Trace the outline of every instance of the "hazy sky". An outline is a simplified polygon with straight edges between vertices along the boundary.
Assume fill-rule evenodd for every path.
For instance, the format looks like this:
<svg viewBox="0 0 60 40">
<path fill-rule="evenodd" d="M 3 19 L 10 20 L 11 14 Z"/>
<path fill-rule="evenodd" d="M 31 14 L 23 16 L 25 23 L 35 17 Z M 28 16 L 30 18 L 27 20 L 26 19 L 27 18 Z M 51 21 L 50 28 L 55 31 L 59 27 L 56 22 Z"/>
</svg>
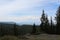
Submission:
<svg viewBox="0 0 60 40">
<path fill-rule="evenodd" d="M 0 0 L 0 21 L 7 22 L 14 22 L 22 24 L 33 24 L 34 23 L 39 24 L 40 22 L 40 17 L 43 9 L 44 9 L 46 14 L 48 15 L 48 16 L 50 20 L 50 16 L 53 16 L 54 17 L 56 13 L 56 11 L 60 3 L 59 1 L 60 1 L 60 0 L 4 0 Z"/>
</svg>

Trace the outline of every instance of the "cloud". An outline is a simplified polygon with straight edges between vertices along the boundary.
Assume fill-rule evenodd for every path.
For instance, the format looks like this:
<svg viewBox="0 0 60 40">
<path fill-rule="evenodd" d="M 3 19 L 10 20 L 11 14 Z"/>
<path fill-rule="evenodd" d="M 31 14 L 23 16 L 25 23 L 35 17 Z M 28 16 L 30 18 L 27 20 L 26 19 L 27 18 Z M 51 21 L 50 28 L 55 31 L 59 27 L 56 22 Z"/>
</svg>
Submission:
<svg viewBox="0 0 60 40">
<path fill-rule="evenodd" d="M 36 3 L 36 6 L 39 1 L 40 0 L 29 0 L 31 1 L 25 0 L 16 0 L 12 2 L 9 2 L 9 3 L 5 1 L 4 4 L 6 2 L 8 4 L 2 5 L 0 7 L 0 13 L 6 14 L 7 13 L 12 12 L 18 10 L 25 10 L 35 6 Z"/>
<path fill-rule="evenodd" d="M 34 23 L 38 25 L 40 24 L 40 16 L 28 15 L 29 16 L 25 15 L 27 16 L 9 16 L 1 17 L 0 15 L 0 22 L 15 22 L 21 24 L 33 24 Z"/>
<path fill-rule="evenodd" d="M 16 17 L 18 16 L 14 16 L 8 17 L 10 16 L 2 17 L 2 19 L 0 15 L 0 21 L 9 21 L 18 22 L 22 22 L 30 20 L 34 21 L 35 19 L 39 19 L 39 16 L 33 16 L 29 15 L 31 16 L 20 16 Z"/>
<path fill-rule="evenodd" d="M 14 21 L 14 22 L 26 22 L 26 21 L 29 21 L 32 20 L 32 22 L 35 21 L 35 23 L 38 23 L 40 20 L 41 11 L 42 9 L 45 9 L 47 14 L 48 13 L 49 16 L 51 16 L 51 13 L 53 13 L 53 12 L 55 13 L 55 11 L 56 9 L 55 8 L 57 8 L 56 5 L 58 5 L 58 1 L 57 0 L 0 0 L 0 21 Z M 52 9 L 54 9 L 53 11 Z M 55 8 L 54 8 L 55 7 Z M 51 11 L 52 10 L 52 11 Z M 53 14 L 54 15 L 54 14 Z M 38 20 L 38 21 L 37 20 Z"/>
<path fill-rule="evenodd" d="M 53 3 L 57 2 L 56 3 L 58 2 L 55 0 L 48 0 L 50 1 L 46 0 L 45 1 L 43 0 L 14 0 L 13 1 L 11 0 L 12 1 L 8 0 L 3 1 L 5 0 L 0 0 L 2 4 L 3 3 L 5 5 L 1 5 L 0 7 L 0 11 L 1 15 L 5 14 L 3 15 L 10 13 L 10 12 L 14 12 L 18 10 L 23 10 L 21 11 L 25 10 L 23 11 L 28 10 L 32 9 L 31 10 L 34 8 L 40 7 L 41 10 L 42 6 L 46 6 L 44 5 L 49 6 L 46 4 Z M 7 4 L 5 4 L 5 3 L 6 3 Z"/>
</svg>

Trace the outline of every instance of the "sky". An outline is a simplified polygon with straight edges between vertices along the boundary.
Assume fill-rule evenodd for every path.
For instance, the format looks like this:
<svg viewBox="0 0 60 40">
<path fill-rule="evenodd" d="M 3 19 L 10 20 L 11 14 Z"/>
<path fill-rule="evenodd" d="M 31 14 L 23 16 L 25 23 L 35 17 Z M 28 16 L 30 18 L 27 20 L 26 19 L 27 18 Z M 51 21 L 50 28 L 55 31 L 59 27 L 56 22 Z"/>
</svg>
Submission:
<svg viewBox="0 0 60 40">
<path fill-rule="evenodd" d="M 0 0 L 0 22 L 15 22 L 19 24 L 34 24 L 34 23 L 38 25 L 39 23 L 40 25 L 40 18 L 41 16 L 43 8 L 44 9 L 46 14 L 47 14 L 49 19 L 50 19 L 51 15 L 53 17 L 53 21 L 57 10 L 60 3 L 60 0 Z"/>
</svg>

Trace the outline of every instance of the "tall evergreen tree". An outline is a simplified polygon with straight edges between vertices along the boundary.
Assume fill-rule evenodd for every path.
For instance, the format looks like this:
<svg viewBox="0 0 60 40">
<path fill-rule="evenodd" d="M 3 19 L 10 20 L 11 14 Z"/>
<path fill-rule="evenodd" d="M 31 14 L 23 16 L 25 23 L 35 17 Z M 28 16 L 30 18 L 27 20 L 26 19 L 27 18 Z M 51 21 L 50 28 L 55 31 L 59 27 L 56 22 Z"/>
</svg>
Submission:
<svg viewBox="0 0 60 40">
<path fill-rule="evenodd" d="M 60 5 L 57 11 L 56 18 L 56 24 L 57 22 L 56 27 L 56 33 L 59 34 L 60 34 Z"/>
<path fill-rule="evenodd" d="M 32 34 L 35 34 L 36 32 L 36 27 L 34 23 L 32 30 Z"/>
<path fill-rule="evenodd" d="M 1 36 L 4 36 L 3 27 L 1 23 Z"/>
<path fill-rule="evenodd" d="M 49 23 L 49 21 L 47 17 L 49 16 L 45 15 L 44 10 L 43 11 L 41 18 L 41 25 L 40 26 L 42 31 L 47 32 Z"/>
<path fill-rule="evenodd" d="M 15 22 L 14 27 L 14 35 L 17 36 L 18 34 L 16 24 Z"/>
<path fill-rule="evenodd" d="M 40 27 L 41 30 L 39 31 L 44 31 L 44 27 L 45 21 L 45 14 L 43 9 L 42 13 L 43 12 L 41 16 L 41 20 L 40 18 L 41 22 Z"/>
<path fill-rule="evenodd" d="M 52 26 L 53 22 L 52 24 L 53 20 L 52 22 L 52 16 L 51 19 L 51 29 L 53 25 Z"/>
<path fill-rule="evenodd" d="M 55 28 L 52 20 L 52 16 L 50 21 L 51 23 L 50 22 L 51 29 L 51 33 L 54 33 L 55 32 Z"/>
<path fill-rule="evenodd" d="M 46 17 L 43 9 L 42 13 L 43 11 L 41 18 L 41 23 L 43 23 L 44 25 Z"/>
<path fill-rule="evenodd" d="M 45 31 L 48 33 L 50 30 L 49 22 L 48 17 L 46 14 L 45 25 Z"/>
</svg>

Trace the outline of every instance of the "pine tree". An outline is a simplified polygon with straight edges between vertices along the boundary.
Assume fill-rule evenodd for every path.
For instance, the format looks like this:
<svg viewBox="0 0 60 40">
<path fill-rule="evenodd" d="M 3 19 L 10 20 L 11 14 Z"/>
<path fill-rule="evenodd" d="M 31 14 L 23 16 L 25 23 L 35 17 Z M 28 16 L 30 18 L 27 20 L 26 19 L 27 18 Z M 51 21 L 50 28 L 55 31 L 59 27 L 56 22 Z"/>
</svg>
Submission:
<svg viewBox="0 0 60 40">
<path fill-rule="evenodd" d="M 35 34 L 36 32 L 36 27 L 34 23 L 32 30 L 32 33 L 30 34 Z"/>
<path fill-rule="evenodd" d="M 44 30 L 45 18 L 46 20 L 44 10 L 41 12 L 43 12 L 41 16 L 41 20 L 40 18 L 41 22 L 40 27 L 41 31 L 45 31 Z"/>
<path fill-rule="evenodd" d="M 16 22 L 14 25 L 14 35 L 17 36 L 18 35 L 17 31 Z"/>
<path fill-rule="evenodd" d="M 44 9 L 41 17 L 41 23 L 45 23 L 46 15 L 45 17 Z"/>
<path fill-rule="evenodd" d="M 50 30 L 49 23 L 48 16 L 46 14 L 45 25 L 45 31 L 48 33 Z"/>
<path fill-rule="evenodd" d="M 60 34 L 60 5 L 57 11 L 56 18 L 56 24 L 57 22 L 56 27 L 56 33 L 59 34 Z"/>
<path fill-rule="evenodd" d="M 2 26 L 2 23 L 1 25 L 1 36 L 5 35 L 4 34 Z"/>
<path fill-rule="evenodd" d="M 51 28 L 52 30 L 52 25 L 53 27 L 52 23 L 53 25 L 52 21 L 53 23 L 52 18 L 51 16 Z"/>
<path fill-rule="evenodd" d="M 55 28 L 52 20 L 52 16 L 51 18 L 51 22 L 50 20 L 51 24 L 50 23 L 51 28 L 51 33 L 54 33 L 55 32 Z"/>
<path fill-rule="evenodd" d="M 47 17 L 49 16 L 45 15 L 44 10 L 43 11 L 41 18 L 41 25 L 40 26 L 42 31 L 47 32 L 47 31 L 49 27 L 49 21 Z"/>
</svg>

